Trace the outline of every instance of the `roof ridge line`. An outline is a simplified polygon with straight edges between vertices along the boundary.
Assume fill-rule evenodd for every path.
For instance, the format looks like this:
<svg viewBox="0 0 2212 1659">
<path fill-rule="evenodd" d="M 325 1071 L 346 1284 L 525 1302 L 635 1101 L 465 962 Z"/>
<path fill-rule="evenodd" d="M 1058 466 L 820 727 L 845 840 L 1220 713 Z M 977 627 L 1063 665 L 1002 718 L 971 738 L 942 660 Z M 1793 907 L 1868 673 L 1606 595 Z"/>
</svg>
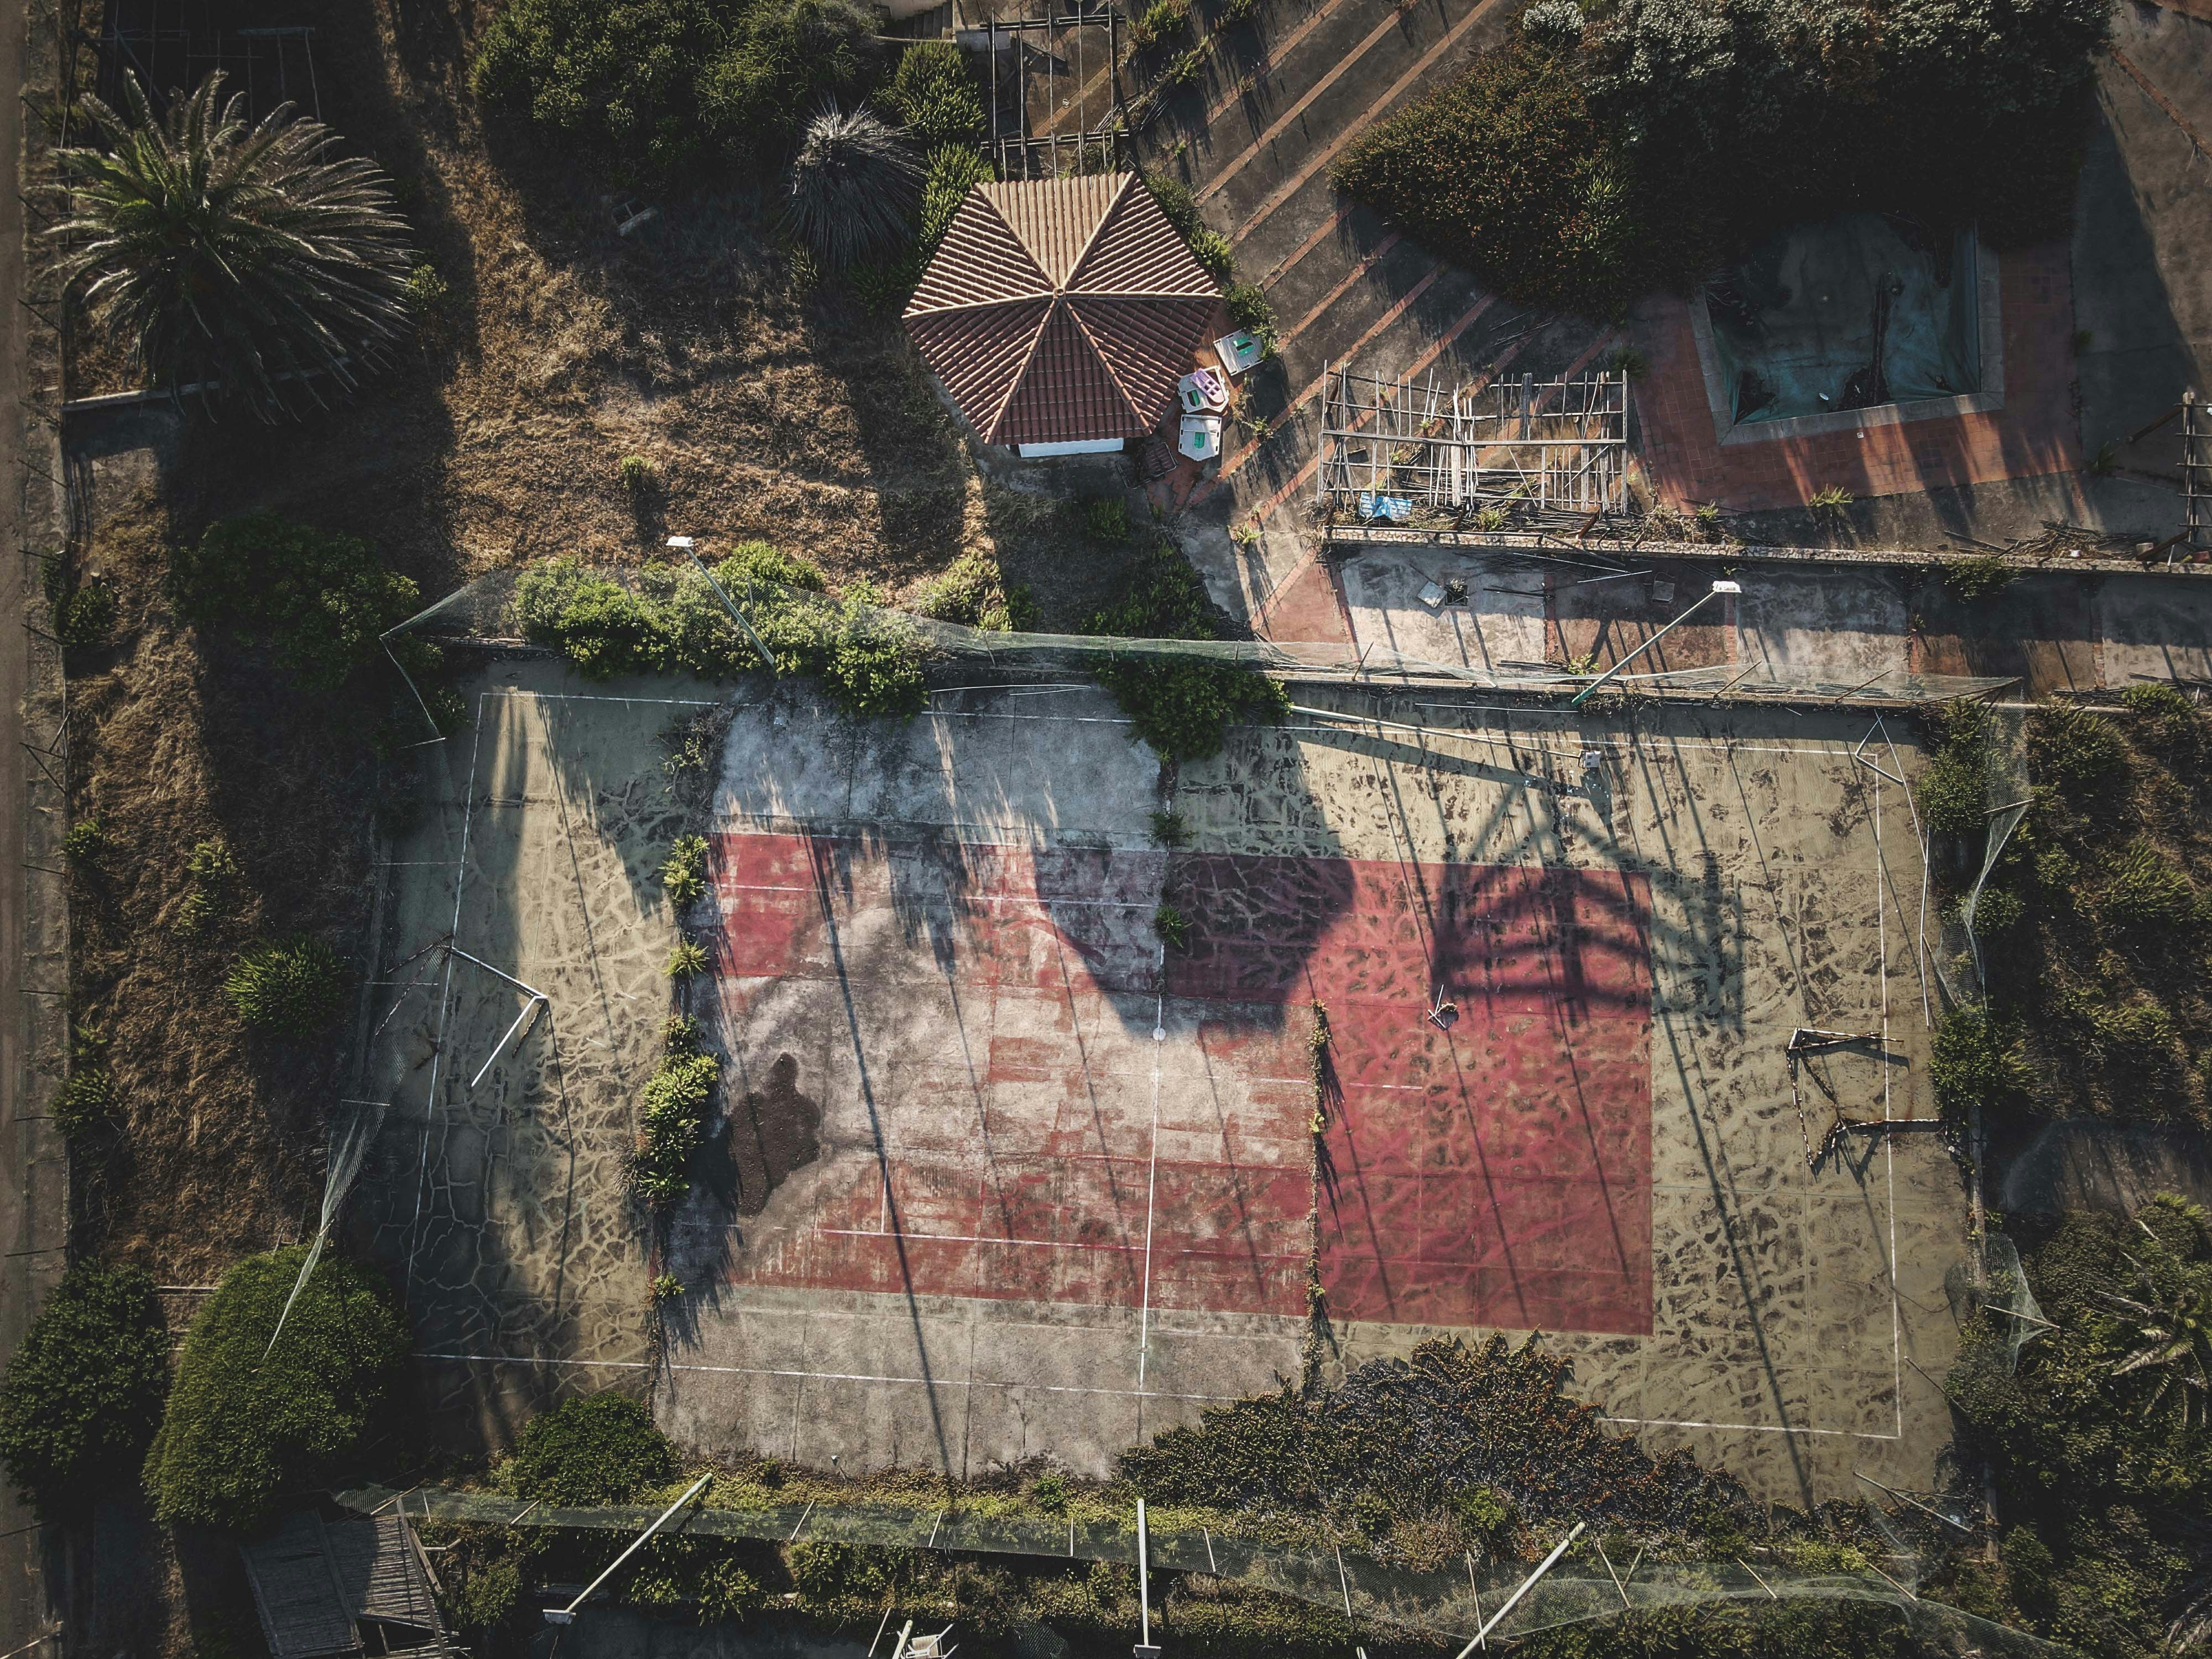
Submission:
<svg viewBox="0 0 2212 1659">
<path fill-rule="evenodd" d="M 1129 416 L 1140 429 L 1149 429 L 1142 414 L 1116 368 L 1112 358 L 1102 346 L 1097 337 L 1090 329 L 1080 311 L 1064 295 L 1055 303 L 1066 303 L 1069 315 L 1120 397 Z"/>
<path fill-rule="evenodd" d="M 1123 184 L 1109 198 L 1104 210 L 1092 227 L 1083 245 L 1068 264 L 1066 281 L 1071 281 L 1080 270 L 1103 230 L 1130 190 L 1138 184 L 1138 175 L 1133 172 L 1121 174 Z M 1064 282 L 1055 286 L 1055 295 L 1065 295 L 1070 292 Z"/>
<path fill-rule="evenodd" d="M 1009 378 L 1005 393 L 993 410 L 988 425 L 979 425 L 987 443 L 996 443 L 994 434 L 1003 421 L 1014 397 L 1033 367 L 1042 341 L 1049 329 L 1054 313 L 1065 301 L 1056 294 L 1050 297 L 1042 318 L 1018 368 Z M 1109 378 L 1113 380 L 1118 392 L 1121 389 L 1117 377 L 1113 377 L 1109 364 L 1108 368 Z"/>
</svg>

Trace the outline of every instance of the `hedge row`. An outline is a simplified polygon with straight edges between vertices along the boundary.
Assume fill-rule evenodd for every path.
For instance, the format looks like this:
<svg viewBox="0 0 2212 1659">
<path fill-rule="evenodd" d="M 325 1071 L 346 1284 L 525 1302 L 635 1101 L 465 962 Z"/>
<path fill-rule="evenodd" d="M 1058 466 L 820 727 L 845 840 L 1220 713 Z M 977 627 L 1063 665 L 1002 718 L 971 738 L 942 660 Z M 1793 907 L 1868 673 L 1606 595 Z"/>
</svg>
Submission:
<svg viewBox="0 0 2212 1659">
<path fill-rule="evenodd" d="M 532 639 L 558 647 L 588 678 L 674 671 L 722 680 L 762 667 L 760 654 L 705 578 L 695 569 L 663 564 L 645 566 L 634 589 L 590 571 L 574 559 L 558 559 L 531 568 L 518 583 L 517 602 L 525 631 Z M 841 710 L 856 716 L 910 714 L 923 701 L 924 641 L 910 625 L 882 608 L 872 589 L 858 584 L 840 599 L 830 597 L 819 570 L 763 543 L 744 543 L 714 567 L 714 578 L 769 653 L 778 675 L 813 674 Z"/>
</svg>

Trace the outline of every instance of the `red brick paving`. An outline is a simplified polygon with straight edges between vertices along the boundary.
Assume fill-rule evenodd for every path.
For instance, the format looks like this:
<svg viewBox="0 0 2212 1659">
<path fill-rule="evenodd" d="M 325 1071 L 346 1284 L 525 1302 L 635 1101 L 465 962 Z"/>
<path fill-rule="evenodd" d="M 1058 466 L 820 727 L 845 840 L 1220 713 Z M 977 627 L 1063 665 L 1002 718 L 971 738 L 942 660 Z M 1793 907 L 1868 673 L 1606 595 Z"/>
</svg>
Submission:
<svg viewBox="0 0 2212 1659">
<path fill-rule="evenodd" d="M 715 880 L 724 914 L 720 989 L 738 1038 L 772 980 L 807 981 L 903 1013 L 950 984 L 959 1016 L 921 1037 L 966 1059 L 922 1064 L 906 1053 L 868 1056 L 890 1153 L 883 1164 L 811 1183 L 811 1209 L 743 1228 L 730 1272 L 736 1283 L 1135 1306 L 1162 1308 L 1298 1315 L 1311 1233 L 1305 1016 L 1290 1008 L 1318 997 L 1329 1012 L 1333 1089 L 1319 1218 L 1322 1279 L 1333 1315 L 1386 1321 L 1648 1334 L 1651 1322 L 1648 891 L 1641 878 L 1596 872 L 1304 858 L 1049 851 L 768 835 L 718 836 Z M 1192 951 L 1169 963 L 1164 1018 L 1180 1033 L 1154 1107 L 1151 1007 L 1152 902 L 1163 882 L 1196 922 Z M 1460 1010 L 1449 1032 L 1425 1020 L 1434 985 Z"/>
<path fill-rule="evenodd" d="M 2074 316 L 2069 249 L 2060 243 L 1999 256 L 2005 389 L 2003 409 L 1990 413 L 1870 426 L 1854 430 L 1723 447 L 1717 438 L 1691 329 L 1688 301 L 1668 297 L 1647 312 L 1648 372 L 1633 390 L 1643 426 L 1643 462 L 1660 498 L 1676 506 L 1716 500 L 1728 510 L 1749 511 L 1800 506 L 1825 487 L 1840 486 L 1856 497 L 1881 496 L 2079 470 L 2081 462 L 2072 400 Z"/>
</svg>

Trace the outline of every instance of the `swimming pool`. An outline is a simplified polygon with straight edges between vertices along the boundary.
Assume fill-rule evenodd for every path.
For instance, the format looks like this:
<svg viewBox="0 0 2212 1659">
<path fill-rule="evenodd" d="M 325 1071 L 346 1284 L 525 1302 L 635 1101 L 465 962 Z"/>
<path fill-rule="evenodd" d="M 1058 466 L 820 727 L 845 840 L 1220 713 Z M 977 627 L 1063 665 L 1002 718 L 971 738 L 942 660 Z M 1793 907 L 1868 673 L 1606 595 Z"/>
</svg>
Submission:
<svg viewBox="0 0 2212 1659">
<path fill-rule="evenodd" d="M 1929 398 L 1970 395 L 1982 391 L 1978 239 L 1972 227 L 1935 232 L 1902 216 L 1853 212 L 1786 230 L 1705 284 L 1699 297 L 1710 320 L 1714 354 L 1735 422 L 1766 422 Z"/>
</svg>

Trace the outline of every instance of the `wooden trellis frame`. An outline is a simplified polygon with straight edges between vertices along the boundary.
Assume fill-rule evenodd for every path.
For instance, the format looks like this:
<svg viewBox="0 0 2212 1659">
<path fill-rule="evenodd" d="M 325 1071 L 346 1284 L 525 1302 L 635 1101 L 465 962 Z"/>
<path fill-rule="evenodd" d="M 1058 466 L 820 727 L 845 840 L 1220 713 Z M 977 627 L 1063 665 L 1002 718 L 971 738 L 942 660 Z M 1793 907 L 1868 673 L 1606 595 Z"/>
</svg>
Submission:
<svg viewBox="0 0 2212 1659">
<path fill-rule="evenodd" d="M 1625 503 L 1627 451 L 1626 374 L 1613 372 L 1543 381 L 1528 374 L 1458 388 L 1439 385 L 1434 377 L 1382 379 L 1333 363 L 1325 371 L 1316 498 L 1323 506 L 1370 494 L 1408 499 L 1419 507 L 1452 512 L 1491 506 L 1587 514 L 1613 514 Z"/>
</svg>

